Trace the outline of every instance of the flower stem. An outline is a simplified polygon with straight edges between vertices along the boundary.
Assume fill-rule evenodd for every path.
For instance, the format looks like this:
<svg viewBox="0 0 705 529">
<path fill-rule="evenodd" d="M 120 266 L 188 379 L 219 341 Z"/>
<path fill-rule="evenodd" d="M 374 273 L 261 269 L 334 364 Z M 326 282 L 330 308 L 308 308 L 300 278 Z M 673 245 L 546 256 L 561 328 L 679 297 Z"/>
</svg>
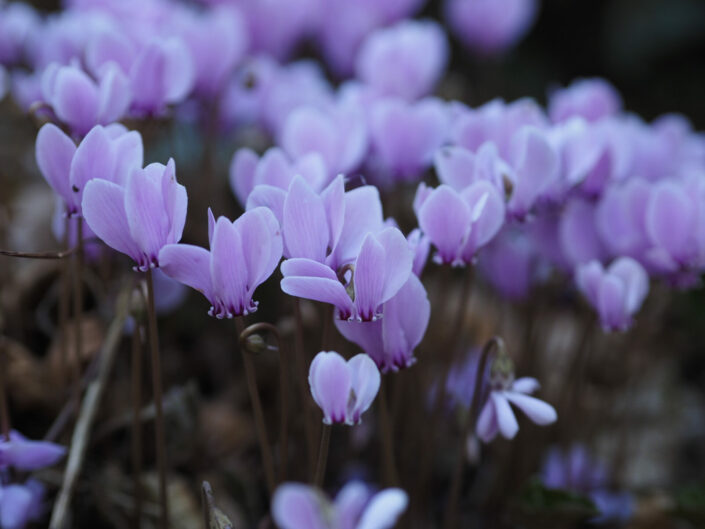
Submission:
<svg viewBox="0 0 705 529">
<path fill-rule="evenodd" d="M 393 436 L 391 421 L 389 413 L 386 384 L 388 384 L 387 376 L 383 376 L 380 386 L 378 405 L 378 414 L 381 437 L 381 446 L 385 486 L 398 486 L 399 480 L 394 459 Z"/>
<path fill-rule="evenodd" d="M 74 318 L 75 350 L 75 355 L 73 369 L 74 398 L 78 399 L 80 395 L 81 369 L 81 363 L 83 355 L 82 344 L 83 295 L 83 245 L 82 241 L 83 227 L 83 218 L 77 217 L 77 250 L 74 257 Z"/>
<path fill-rule="evenodd" d="M 313 482 L 315 486 L 320 488 L 323 484 L 327 462 L 332 426 L 327 424 L 324 424 L 321 430 L 321 437 L 315 473 Z"/>
<path fill-rule="evenodd" d="M 308 387 L 308 380 L 304 355 L 304 346 L 303 325 L 299 298 L 294 298 L 294 313 L 296 325 L 295 338 L 294 359 L 298 373 L 299 387 L 303 409 L 302 415 L 303 419 L 307 450 L 308 462 L 308 476 L 312 476 L 314 471 L 314 459 L 315 447 L 314 426 L 312 422 L 312 415 L 311 400 Z"/>
<path fill-rule="evenodd" d="M 155 443 L 159 481 L 160 519 L 160 528 L 169 529 L 169 518 L 166 476 L 166 452 L 165 431 L 162 401 L 162 393 L 161 362 L 159 348 L 159 341 L 154 300 L 154 294 L 152 270 L 148 269 L 146 273 L 148 301 L 148 313 L 149 331 L 152 365 L 153 391 L 156 415 L 155 428 L 156 432 Z"/>
<path fill-rule="evenodd" d="M 259 395 L 256 378 L 254 365 L 252 361 L 251 353 L 242 346 L 242 338 L 244 330 L 244 323 L 242 317 L 236 317 L 235 321 L 245 372 L 248 389 L 252 405 L 255 423 L 265 475 L 267 486 L 270 496 L 273 494 L 275 486 L 275 478 L 274 467 L 261 401 Z"/>
<path fill-rule="evenodd" d="M 136 323 L 133 333 L 132 340 L 132 351 L 131 364 L 133 418 L 132 427 L 132 451 L 134 509 L 133 513 L 134 519 L 134 527 L 138 528 L 141 526 L 142 508 L 141 474 L 142 472 L 142 443 L 141 420 L 140 416 L 142 405 L 142 349 L 141 337 L 142 327 L 140 323 Z"/>
<path fill-rule="evenodd" d="M 504 346 L 503 340 L 499 337 L 492 337 L 485 345 L 482 351 L 476 374 L 471 404 L 469 411 L 465 418 L 460 439 L 458 445 L 456 459 L 449 497 L 446 518 L 444 525 L 445 529 L 451 529 L 455 526 L 457 518 L 458 503 L 462 484 L 462 480 L 464 465 L 465 444 L 473 426 L 476 422 L 481 394 L 481 388 L 486 367 L 490 354 L 495 350 L 502 350 Z"/>
<path fill-rule="evenodd" d="M 10 417 L 7 399 L 7 391 L 6 376 L 8 365 L 6 350 L 6 343 L 4 338 L 0 338 L 0 426 L 2 434 L 5 440 L 9 440 L 10 426 Z"/>
</svg>

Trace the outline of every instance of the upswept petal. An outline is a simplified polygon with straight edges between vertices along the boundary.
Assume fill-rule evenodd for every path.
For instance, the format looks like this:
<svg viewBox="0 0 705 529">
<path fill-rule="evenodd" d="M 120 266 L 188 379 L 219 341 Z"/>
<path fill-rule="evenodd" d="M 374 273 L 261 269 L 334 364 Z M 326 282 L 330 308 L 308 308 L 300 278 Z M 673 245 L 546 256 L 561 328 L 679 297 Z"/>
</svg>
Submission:
<svg viewBox="0 0 705 529">
<path fill-rule="evenodd" d="M 530 394 L 534 392 L 540 388 L 540 384 L 536 378 L 530 377 L 522 377 L 514 381 L 511 387 L 512 391 L 525 394 Z"/>
<path fill-rule="evenodd" d="M 354 265 L 354 286 L 355 298 L 354 303 L 357 310 L 358 317 L 365 321 L 376 319 L 379 307 L 382 303 L 382 299 L 384 291 L 386 270 L 385 249 L 379 241 L 371 234 L 367 234 Z"/>
<path fill-rule="evenodd" d="M 73 141 L 56 126 L 47 122 L 39 131 L 36 141 L 36 161 L 43 176 L 58 195 L 60 195 L 67 204 L 71 202 L 72 194 L 69 176 L 71 163 L 76 151 L 76 146 Z"/>
<path fill-rule="evenodd" d="M 267 185 L 256 185 L 247 198 L 246 207 L 247 210 L 253 209 L 257 207 L 265 207 L 271 210 L 280 225 L 283 223 L 283 213 L 287 192 L 283 189 Z"/>
<path fill-rule="evenodd" d="M 379 390 L 381 381 L 380 373 L 374 361 L 367 354 L 358 354 L 352 358 L 347 362 L 350 373 L 351 381 L 351 387 L 355 397 L 348 402 L 347 418 L 346 422 L 349 424 L 357 424 L 360 420 L 361 415 L 368 409 L 374 400 Z"/>
<path fill-rule="evenodd" d="M 143 167 L 144 150 L 142 138 L 139 132 L 135 131 L 125 131 L 112 138 L 112 143 L 115 154 L 115 160 L 114 171 L 111 176 L 106 178 L 120 185 L 124 186 L 130 173 L 134 169 Z M 104 127 L 109 136 L 114 128 L 114 125 Z"/>
<path fill-rule="evenodd" d="M 4 529 L 21 529 L 25 527 L 28 522 L 33 500 L 33 496 L 31 492 L 27 487 L 16 484 L 11 484 L 3 487 L 0 496 L 0 526 Z"/>
<path fill-rule="evenodd" d="M 631 320 L 630 315 L 626 310 L 626 286 L 621 280 L 614 276 L 608 274 L 603 279 L 600 285 L 598 296 L 597 308 L 603 327 L 610 330 L 624 330 L 629 324 Z"/>
<path fill-rule="evenodd" d="M 328 501 L 322 493 L 316 489 L 306 485 L 294 483 L 284 483 L 278 487 L 272 499 L 272 516 L 277 526 L 283 529 L 330 529 L 329 525 L 323 517 L 322 513 L 329 511 Z"/>
<path fill-rule="evenodd" d="M 648 274 L 641 264 L 629 257 L 620 257 L 611 264 L 608 269 L 609 273 L 621 279 L 625 286 L 625 303 L 626 309 L 629 314 L 634 314 L 639 308 L 648 294 L 649 288 L 649 279 Z"/>
<path fill-rule="evenodd" d="M 163 206 L 167 216 L 168 222 L 168 231 L 165 243 L 176 243 L 181 239 L 186 219 L 188 199 L 185 187 L 177 183 L 175 171 L 175 163 L 172 157 L 170 158 L 161 176 L 161 180 L 163 200 Z"/>
<path fill-rule="evenodd" d="M 459 192 L 466 188 L 475 181 L 475 165 L 476 157 L 474 153 L 460 146 L 453 145 L 451 146 L 445 146 L 437 150 L 434 156 L 434 165 L 436 173 L 441 183 L 446 184 Z"/>
<path fill-rule="evenodd" d="M 242 206 L 246 206 L 249 195 L 255 187 L 255 173 L 259 160 L 259 158 L 253 150 L 248 148 L 241 148 L 235 152 L 229 167 L 229 180 L 231 188 L 233 192 Z"/>
<path fill-rule="evenodd" d="M 249 210 L 235 220 L 234 227 L 239 231 L 242 243 L 243 259 L 247 268 L 240 272 L 247 277 L 247 286 L 248 296 L 251 296 L 255 289 L 274 272 L 282 256 L 282 237 L 279 225 L 274 215 L 269 209 L 262 207 Z"/>
<path fill-rule="evenodd" d="M 142 253 L 132 237 L 125 208 L 125 189 L 117 184 L 99 179 L 94 179 L 87 183 L 83 192 L 82 209 L 83 216 L 91 230 L 106 244 L 116 250 L 129 256 L 137 261 Z"/>
<path fill-rule="evenodd" d="M 211 300 L 210 252 L 204 248 L 187 244 L 168 244 L 163 247 L 159 254 L 160 269 L 169 277 L 199 291 L 207 298 Z"/>
<path fill-rule="evenodd" d="M 288 259 L 282 263 L 281 269 L 284 277 L 281 282 L 281 287 L 284 292 L 293 296 L 329 303 L 339 308 L 341 318 L 346 319 L 352 316 L 354 305 L 345 288 L 331 269 L 325 265 L 312 260 L 304 259 Z"/>
<path fill-rule="evenodd" d="M 211 244 L 211 251 L 210 272 L 212 280 L 212 290 L 214 305 L 213 315 L 218 318 L 238 316 L 248 312 L 253 308 L 249 305 L 251 301 L 247 296 L 247 274 L 240 233 L 226 217 L 220 217 L 216 223 Z"/>
<path fill-rule="evenodd" d="M 51 101 L 52 106 L 58 118 L 65 123 L 78 135 L 84 135 L 97 123 L 99 104 L 99 97 L 96 85 L 84 72 L 75 67 L 62 67 L 56 74 L 53 97 Z"/>
<path fill-rule="evenodd" d="M 356 523 L 360 518 L 366 506 L 370 499 L 371 493 L 370 488 L 361 481 L 351 481 L 346 484 L 338 493 L 335 498 L 334 505 L 340 525 L 339 529 L 356 529 Z"/>
<path fill-rule="evenodd" d="M 162 182 L 154 168 L 149 166 L 142 170 L 138 169 L 133 171 L 128 178 L 125 188 L 125 210 L 131 236 L 141 251 L 142 255 L 138 261 L 139 268 L 144 270 L 148 268 L 158 266 L 158 253 L 162 246 L 168 242 L 177 242 L 166 240 L 170 228 L 167 213 L 164 209 Z M 158 164 L 150 164 L 154 166 Z"/>
<path fill-rule="evenodd" d="M 359 523 L 356 529 L 391 529 L 396 523 L 398 519 L 408 506 L 408 496 L 403 490 L 396 488 L 389 488 L 378 493 L 371 499 L 369 504 L 365 510 Z"/>
<path fill-rule="evenodd" d="M 99 103 L 97 117 L 97 122 L 103 125 L 107 125 L 122 118 L 129 107 L 131 99 L 131 94 L 129 85 L 129 81 L 116 64 L 109 63 L 102 70 L 98 89 Z"/>
<path fill-rule="evenodd" d="M 351 374 L 345 359 L 337 353 L 331 352 L 319 352 L 311 363 L 309 374 L 309 382 L 313 398 L 324 413 L 323 422 L 327 424 L 346 422 L 348 402 L 350 398 L 351 384 Z"/>
<path fill-rule="evenodd" d="M 112 142 L 109 138 L 104 127 L 95 125 L 90 131 L 76 149 L 70 168 L 69 179 L 73 195 L 73 201 L 76 205 L 80 205 L 84 188 L 87 182 L 95 178 L 110 180 L 113 175 L 116 162 L 116 154 Z"/>
<path fill-rule="evenodd" d="M 589 262 L 579 265 L 576 270 L 575 275 L 575 280 L 578 288 L 593 306 L 597 307 L 600 287 L 604 274 L 604 270 L 601 263 L 595 259 Z"/>
<path fill-rule="evenodd" d="M 302 177 L 296 176 L 291 182 L 288 193 L 284 202 L 283 219 L 282 225 L 285 243 L 289 257 L 298 257 L 309 258 L 321 262 L 325 260 L 330 236 L 323 199 L 310 187 Z"/>
<path fill-rule="evenodd" d="M 479 438 L 486 443 L 487 443 L 494 439 L 498 433 L 499 429 L 495 407 L 492 399 L 488 398 L 481 412 L 476 425 L 476 432 Z"/>
<path fill-rule="evenodd" d="M 467 236 L 471 221 L 471 211 L 468 205 L 457 192 L 447 185 L 441 185 L 433 191 L 420 208 L 418 214 L 419 225 L 423 232 L 428 235 L 438 251 L 438 255 L 444 264 L 450 264 L 455 262 L 462 245 Z"/>
<path fill-rule="evenodd" d="M 321 197 L 324 205 L 329 233 L 328 244 L 328 249 L 334 249 L 338 243 L 343 227 L 345 216 L 345 190 L 344 177 L 339 175 L 321 192 Z"/>
</svg>

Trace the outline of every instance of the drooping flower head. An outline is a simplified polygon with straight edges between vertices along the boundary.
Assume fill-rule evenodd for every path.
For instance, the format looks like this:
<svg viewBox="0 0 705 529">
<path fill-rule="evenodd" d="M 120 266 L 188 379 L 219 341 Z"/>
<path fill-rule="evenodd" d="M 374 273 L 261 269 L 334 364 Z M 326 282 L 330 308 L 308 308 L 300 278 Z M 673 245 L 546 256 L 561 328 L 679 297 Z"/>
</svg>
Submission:
<svg viewBox="0 0 705 529">
<path fill-rule="evenodd" d="M 272 516 L 277 525 L 283 529 L 392 529 L 408 504 L 408 496 L 403 490 L 395 488 L 385 489 L 376 493 L 362 482 L 353 481 L 346 484 L 340 491 L 333 502 L 320 490 L 312 486 L 296 483 L 283 483 L 275 492 L 272 502 Z"/>
<path fill-rule="evenodd" d="M 412 274 L 396 295 L 382 305 L 381 317 L 371 322 L 336 319 L 334 324 L 345 338 L 357 344 L 372 358 L 383 373 L 409 367 L 415 363 L 414 350 L 424 336 L 430 317 L 430 303 L 423 285 L 416 275 Z"/>
<path fill-rule="evenodd" d="M 85 187 L 82 205 L 84 218 L 94 233 L 110 247 L 131 257 L 136 263 L 135 269 L 143 271 L 159 266 L 159 253 L 163 246 L 179 242 L 185 223 L 187 204 L 187 195 L 185 187 L 177 183 L 174 162 L 171 158 L 166 166 L 158 163 L 153 163 L 142 169 L 133 169 L 124 185 L 106 180 L 98 179 L 91 180 Z"/>
<path fill-rule="evenodd" d="M 335 352 L 319 352 L 311 363 L 308 377 L 311 393 L 316 403 L 323 412 L 323 422 L 327 424 L 342 423 L 350 425 L 358 424 L 361 420 L 361 416 L 371 405 L 379 390 L 381 379 L 380 373 L 374 362 L 367 355 L 359 354 L 347 361 L 342 356 Z"/>
<path fill-rule="evenodd" d="M 576 272 L 575 280 L 579 289 L 598 313 L 603 327 L 606 331 L 624 331 L 632 325 L 634 314 L 638 311 L 649 291 L 649 284 L 648 275 L 642 266 L 636 261 L 628 257 L 622 257 L 615 260 L 606 270 L 599 261 L 591 261 L 579 267 Z"/>
<path fill-rule="evenodd" d="M 169 244 L 163 247 L 159 255 L 160 265 L 165 274 L 201 292 L 211 303 L 210 315 L 220 319 L 245 315 L 256 311 L 258 303 L 252 299 L 255 289 L 273 273 L 282 255 L 282 236 L 276 219 L 269 209 L 261 207 L 247 211 L 233 222 L 222 216 L 216 220 L 209 209 L 209 233 L 210 251 L 200 247 L 186 244 Z"/>
</svg>

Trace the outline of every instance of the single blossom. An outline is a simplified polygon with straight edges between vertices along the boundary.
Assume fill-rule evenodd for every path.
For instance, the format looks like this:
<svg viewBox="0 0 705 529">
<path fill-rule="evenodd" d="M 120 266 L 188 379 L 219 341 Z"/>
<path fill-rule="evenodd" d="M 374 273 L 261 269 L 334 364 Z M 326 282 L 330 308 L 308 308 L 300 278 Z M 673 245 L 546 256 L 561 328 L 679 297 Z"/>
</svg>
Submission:
<svg viewBox="0 0 705 529">
<path fill-rule="evenodd" d="M 343 269 L 340 279 L 336 272 L 328 266 L 309 258 L 294 258 L 284 261 L 281 268 L 284 277 L 281 282 L 281 287 L 284 292 L 290 295 L 332 304 L 337 308 L 338 318 L 371 321 L 377 319 L 381 314 L 381 306 L 399 291 L 412 273 L 413 255 L 405 238 L 398 229 L 389 227 L 376 234 L 368 233 L 365 237 L 358 254 L 348 270 Z"/>
<path fill-rule="evenodd" d="M 36 142 L 36 160 L 42 174 L 52 188 L 65 201 L 66 213 L 70 216 L 81 216 L 81 205 L 85 187 L 91 179 L 101 179 L 122 186 L 126 183 L 128 176 L 132 171 L 141 167 L 143 162 L 143 147 L 141 135 L 135 131 L 129 131 L 121 125 L 113 124 L 106 127 L 94 126 L 77 147 L 70 137 L 53 124 L 45 124 L 39 131 Z"/>
<path fill-rule="evenodd" d="M 131 103 L 131 92 L 128 80 L 117 65 L 109 64 L 102 69 L 97 82 L 76 65 L 62 66 L 53 62 L 44 71 L 42 78 L 42 91 L 44 100 L 51 106 L 58 119 L 67 125 L 76 136 L 82 137 L 96 125 L 107 125 L 122 118 Z"/>
<path fill-rule="evenodd" d="M 252 299 L 255 289 L 273 273 L 282 255 L 282 236 L 276 219 L 269 209 L 261 207 L 247 211 L 233 222 L 222 216 L 216 220 L 209 209 L 209 237 L 210 251 L 200 247 L 186 244 L 167 244 L 159 252 L 159 260 L 162 271 L 167 275 L 201 292 L 211 303 L 209 314 L 217 318 L 231 318 L 256 312 L 258 303 Z"/>
<path fill-rule="evenodd" d="M 423 285 L 416 275 L 412 274 L 396 295 L 382 305 L 381 317 L 373 321 L 362 322 L 336 319 L 334 324 L 345 338 L 357 344 L 372 358 L 383 373 L 409 367 L 415 363 L 414 350 L 423 339 L 430 317 L 430 303 Z"/>
<path fill-rule="evenodd" d="M 280 143 L 283 148 L 292 158 L 296 159 L 313 152 L 320 153 L 330 174 L 346 173 L 355 169 L 361 164 L 368 148 L 368 137 L 362 109 L 357 105 L 345 102 L 319 108 L 314 106 L 302 106 L 292 111 L 287 118 L 281 132 Z"/>
<path fill-rule="evenodd" d="M 3 529 L 22 529 L 30 522 L 34 522 L 39 521 L 43 513 L 42 504 L 45 490 L 43 485 L 38 480 L 30 479 L 23 484 L 12 483 L 8 485 L 0 486 L 0 527 Z"/>
<path fill-rule="evenodd" d="M 276 524 L 282 529 L 392 529 L 408 504 L 408 496 L 402 489 L 390 488 L 374 493 L 367 485 L 357 481 L 347 483 L 340 491 L 333 502 L 320 490 L 308 485 L 296 483 L 285 483 L 279 486 L 272 499 L 272 516 Z"/>
<path fill-rule="evenodd" d="M 136 263 L 135 269 L 142 271 L 159 267 L 159 253 L 163 246 L 178 242 L 181 238 L 185 222 L 187 206 L 187 195 L 185 187 L 177 183 L 174 162 L 171 158 L 167 165 L 153 163 L 142 169 L 133 169 L 123 185 L 103 179 L 92 179 L 85 187 L 82 205 L 84 218 L 94 233 L 110 247 L 131 257 Z"/>
<path fill-rule="evenodd" d="M 505 212 L 505 203 L 495 186 L 486 181 L 477 181 L 459 193 L 449 186 L 443 184 L 430 192 L 422 183 L 417 193 L 415 207 L 420 228 L 430 239 L 437 250 L 436 260 L 441 263 L 459 266 L 472 263 L 478 250 L 489 242 L 499 231 L 504 222 Z"/>
<path fill-rule="evenodd" d="M 244 207 L 247 203 L 248 197 L 255 187 L 259 185 L 265 185 L 288 190 L 295 176 L 301 176 L 317 193 L 321 190 L 328 180 L 327 170 L 322 156 L 316 152 L 311 152 L 296 160 L 291 160 L 280 148 L 272 147 L 265 152 L 261 158 L 249 148 L 238 149 L 233 157 L 230 167 L 230 183 L 234 193 Z"/>
<path fill-rule="evenodd" d="M 373 88 L 382 95 L 399 97 L 410 101 L 431 93 L 444 71 L 448 61 L 449 47 L 446 35 L 440 25 L 430 20 L 406 20 L 390 27 L 376 30 L 369 35 L 362 44 L 356 62 L 356 77 Z"/>
<path fill-rule="evenodd" d="M 303 177 L 295 176 L 286 190 L 270 185 L 258 185 L 250 194 L 247 201 L 247 209 L 263 206 L 271 210 L 281 225 L 284 238 L 284 256 L 308 258 L 326 264 L 335 271 L 356 258 L 366 235 L 379 233 L 384 227 L 381 201 L 378 189 L 368 184 L 346 192 L 344 178 L 340 175 L 318 194 Z"/>
<path fill-rule="evenodd" d="M 28 439 L 18 432 L 14 430 L 10 432 L 9 439 L 2 438 L 0 441 L 0 468 L 4 469 L 11 467 L 21 471 L 31 471 L 53 465 L 61 459 L 65 455 L 66 449 L 62 446 L 46 441 L 34 441 Z"/>
<path fill-rule="evenodd" d="M 481 55 L 487 55 L 498 54 L 512 47 L 525 36 L 533 24 L 536 15 L 538 4 L 538 0 L 446 0 L 445 7 L 445 12 L 447 23 L 459 39 L 470 49 Z"/>
<path fill-rule="evenodd" d="M 640 308 L 649 291 L 649 281 L 648 274 L 638 262 L 628 257 L 621 257 L 615 260 L 606 270 L 599 261 L 591 261 L 578 267 L 575 276 L 576 283 L 579 289 L 598 313 L 603 327 L 607 331 L 624 331 L 632 325 L 634 315 Z"/>
<path fill-rule="evenodd" d="M 428 98 L 415 103 L 409 103 L 396 99 L 384 99 L 373 105 L 370 112 L 370 136 L 373 155 L 371 165 L 392 183 L 397 180 L 406 181 L 418 179 L 431 164 L 435 150 L 445 141 L 448 122 L 446 108 L 439 100 Z"/>
<path fill-rule="evenodd" d="M 308 377 L 311 393 L 316 403 L 321 409 L 323 413 L 323 422 L 328 425 L 336 423 L 344 423 L 350 425 L 358 424 L 361 420 L 361 416 L 371 405 L 379 390 L 381 378 L 378 368 L 368 355 L 360 354 L 347 361 L 336 352 L 321 352 L 316 355 L 311 364 Z"/>
<path fill-rule="evenodd" d="M 518 408 L 533 422 L 539 425 L 547 425 L 556 421 L 557 417 L 555 409 L 550 405 L 530 395 L 540 387 L 536 379 L 528 377 L 513 380 L 513 376 L 500 376 L 493 372 L 490 392 L 477 421 L 476 431 L 479 438 L 487 443 L 493 440 L 499 432 L 506 439 L 513 439 L 518 432 L 519 426 L 510 404 L 514 404 Z"/>
<path fill-rule="evenodd" d="M 622 102 L 619 93 L 608 81 L 598 78 L 580 79 L 575 81 L 568 87 L 556 90 L 550 94 L 548 105 L 548 114 L 554 123 L 565 121 L 577 115 L 591 122 L 597 121 L 605 117 L 617 114 L 622 109 Z"/>
</svg>

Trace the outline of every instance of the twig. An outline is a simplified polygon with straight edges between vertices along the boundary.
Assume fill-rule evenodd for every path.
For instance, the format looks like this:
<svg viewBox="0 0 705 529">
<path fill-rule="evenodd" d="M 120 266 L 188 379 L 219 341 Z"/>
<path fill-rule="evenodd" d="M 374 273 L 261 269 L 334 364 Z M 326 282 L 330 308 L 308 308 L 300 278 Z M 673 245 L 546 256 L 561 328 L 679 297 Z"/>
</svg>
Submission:
<svg viewBox="0 0 705 529">
<path fill-rule="evenodd" d="M 54 506 L 49 526 L 52 529 L 60 529 L 64 528 L 74 489 L 82 468 L 91 427 L 94 421 L 114 363 L 127 315 L 129 295 L 129 290 L 123 290 L 117 300 L 115 318 L 111 324 L 100 352 L 100 364 L 97 378 L 91 382 L 81 405 L 80 413 L 73 433 L 68 460 L 62 486 Z"/>
<path fill-rule="evenodd" d="M 62 259 L 68 257 L 77 252 L 77 247 L 73 247 L 69 249 L 56 252 L 25 252 L 1 249 L 0 250 L 0 255 L 19 258 L 40 259 Z"/>
</svg>

